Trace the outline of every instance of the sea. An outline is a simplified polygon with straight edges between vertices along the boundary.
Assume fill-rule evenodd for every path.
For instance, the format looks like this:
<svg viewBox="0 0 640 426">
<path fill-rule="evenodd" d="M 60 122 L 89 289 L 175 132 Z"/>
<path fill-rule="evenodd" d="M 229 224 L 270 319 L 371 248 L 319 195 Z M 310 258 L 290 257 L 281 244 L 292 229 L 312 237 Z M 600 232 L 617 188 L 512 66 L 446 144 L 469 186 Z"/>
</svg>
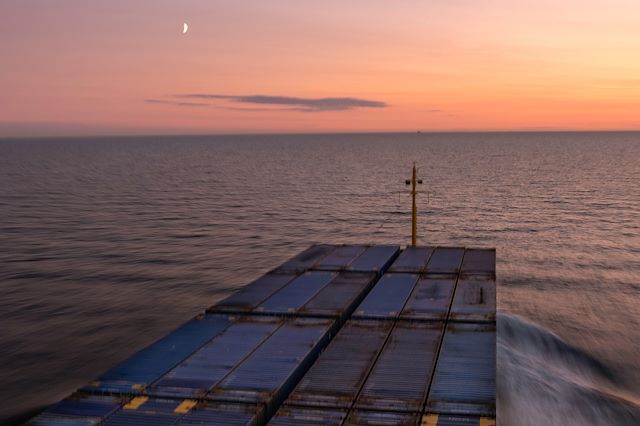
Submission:
<svg viewBox="0 0 640 426">
<path fill-rule="evenodd" d="M 411 229 L 411 199 L 405 182 L 415 161 L 421 181 L 418 197 L 418 244 L 497 248 L 498 308 L 497 405 L 498 425 L 640 425 L 640 133 L 527 132 L 523 133 L 442 133 L 247 135 L 10 139 L 0 141 L 0 424 L 16 423 L 68 394 L 200 312 L 313 243 L 352 243 L 409 244 Z"/>
</svg>

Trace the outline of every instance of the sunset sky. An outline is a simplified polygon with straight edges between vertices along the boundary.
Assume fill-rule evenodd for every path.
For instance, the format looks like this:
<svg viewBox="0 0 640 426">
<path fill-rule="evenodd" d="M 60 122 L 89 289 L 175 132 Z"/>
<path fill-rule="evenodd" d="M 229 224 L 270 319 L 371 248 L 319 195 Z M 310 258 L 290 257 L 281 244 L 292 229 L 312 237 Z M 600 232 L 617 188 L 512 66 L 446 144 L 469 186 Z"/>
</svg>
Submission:
<svg viewBox="0 0 640 426">
<path fill-rule="evenodd" d="M 270 0 L 1 0 L 0 5 L 0 136 L 58 135 L 295 132 L 380 131 L 640 129 L 640 2 L 636 0 L 481 0 L 344 0 L 340 1 Z M 189 32 L 182 34 L 183 22 L 189 23 Z"/>
</svg>

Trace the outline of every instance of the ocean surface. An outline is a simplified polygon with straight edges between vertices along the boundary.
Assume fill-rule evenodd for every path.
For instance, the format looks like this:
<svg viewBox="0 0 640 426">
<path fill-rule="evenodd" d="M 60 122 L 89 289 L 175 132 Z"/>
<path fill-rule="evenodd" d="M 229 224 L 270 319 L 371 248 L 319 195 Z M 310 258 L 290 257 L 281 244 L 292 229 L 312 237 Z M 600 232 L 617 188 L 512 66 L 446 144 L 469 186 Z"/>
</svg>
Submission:
<svg viewBox="0 0 640 426">
<path fill-rule="evenodd" d="M 415 160 L 424 183 L 419 196 L 419 243 L 498 248 L 498 417 L 500 425 L 640 425 L 640 133 L 469 133 L 465 134 L 396 134 L 100 138 L 0 140 L 0 419 L 23 416 L 56 401 L 256 277 L 313 243 L 407 243 L 410 239 L 410 198 L 404 183 Z"/>
</svg>

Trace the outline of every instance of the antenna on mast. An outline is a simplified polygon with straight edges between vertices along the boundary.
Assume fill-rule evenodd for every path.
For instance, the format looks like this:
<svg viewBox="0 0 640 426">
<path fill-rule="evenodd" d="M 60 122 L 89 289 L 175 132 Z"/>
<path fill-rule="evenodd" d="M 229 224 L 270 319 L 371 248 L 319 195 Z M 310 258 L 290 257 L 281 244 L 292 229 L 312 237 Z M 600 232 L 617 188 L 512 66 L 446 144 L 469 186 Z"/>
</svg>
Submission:
<svg viewBox="0 0 640 426">
<path fill-rule="evenodd" d="M 412 194 L 412 231 L 411 244 L 414 248 L 416 246 L 417 236 L 417 216 L 416 193 L 417 195 L 416 186 L 418 184 L 422 184 L 422 179 L 417 179 L 417 173 L 416 164 L 414 161 L 412 172 L 412 178 L 405 181 L 405 185 L 412 185 L 411 196 Z"/>
</svg>

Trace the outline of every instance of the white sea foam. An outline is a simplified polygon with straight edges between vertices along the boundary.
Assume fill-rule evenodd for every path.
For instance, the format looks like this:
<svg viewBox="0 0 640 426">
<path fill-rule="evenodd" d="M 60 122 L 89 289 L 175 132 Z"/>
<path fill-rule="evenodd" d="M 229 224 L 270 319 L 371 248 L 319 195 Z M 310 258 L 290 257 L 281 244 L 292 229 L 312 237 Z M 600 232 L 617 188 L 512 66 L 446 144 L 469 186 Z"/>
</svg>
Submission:
<svg viewBox="0 0 640 426">
<path fill-rule="evenodd" d="M 604 364 L 589 354 L 568 344 L 552 332 L 518 316 L 502 313 L 498 317 L 498 337 L 497 342 L 498 418 L 501 425 L 533 426 L 537 425 L 579 426 L 602 425 L 637 426 L 640 422 L 640 400 L 621 384 L 622 380 Z"/>
</svg>

